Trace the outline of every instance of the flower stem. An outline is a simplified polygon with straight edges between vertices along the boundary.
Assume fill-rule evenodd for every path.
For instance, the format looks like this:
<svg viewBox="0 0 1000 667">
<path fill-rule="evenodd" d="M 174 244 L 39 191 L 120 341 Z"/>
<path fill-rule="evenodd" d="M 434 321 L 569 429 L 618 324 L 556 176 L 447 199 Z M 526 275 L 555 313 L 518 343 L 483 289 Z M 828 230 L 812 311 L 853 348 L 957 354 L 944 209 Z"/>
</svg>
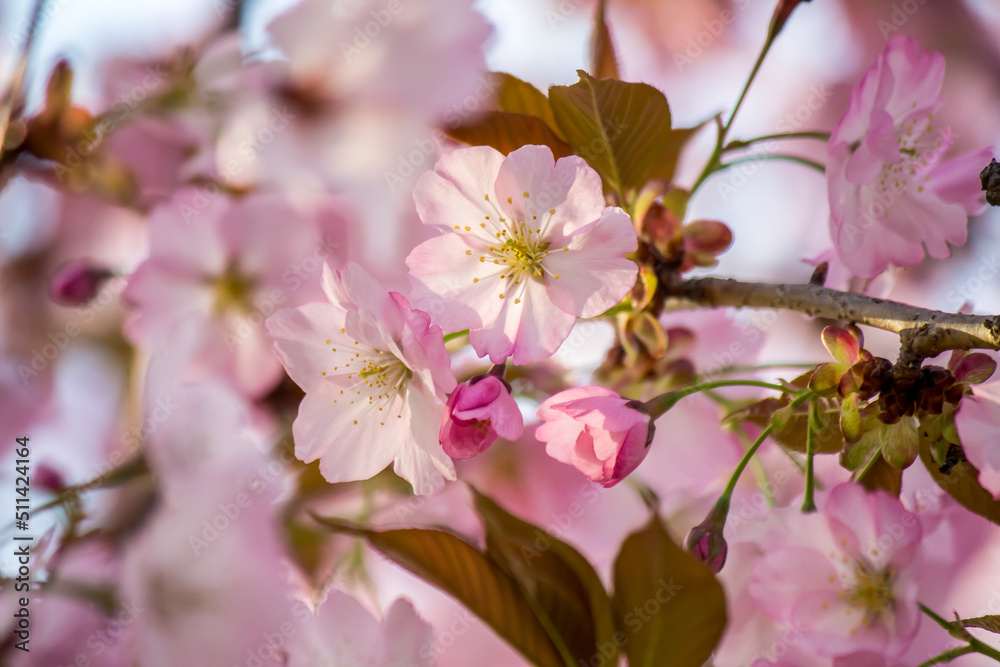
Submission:
<svg viewBox="0 0 1000 667">
<path fill-rule="evenodd" d="M 786 393 L 794 393 L 791 389 L 781 385 L 757 380 L 720 380 L 701 383 L 683 389 L 665 393 L 652 399 L 644 404 L 645 408 L 654 420 L 663 415 L 681 399 L 692 394 L 717 388 L 737 386 L 749 386 L 763 388 Z"/>
<path fill-rule="evenodd" d="M 960 624 L 946 620 L 922 603 L 918 603 L 920 610 L 948 632 L 951 636 L 968 642 L 968 647 L 960 647 L 971 649 L 965 653 L 976 652 L 1000 662 L 1000 652 L 978 640 L 970 634 Z M 934 659 L 937 662 L 928 662 L 923 664 L 929 665 L 938 664 L 948 660 L 937 660 L 948 653 L 948 652 Z M 965 654 L 960 653 L 953 657 Z"/>
<path fill-rule="evenodd" d="M 971 645 L 960 646 L 946 651 L 924 662 L 920 663 L 919 667 L 930 667 L 934 665 L 950 662 L 956 658 L 971 653 L 977 652 Z"/>
<path fill-rule="evenodd" d="M 734 471 L 722 496 L 728 500 L 731 496 L 740 477 L 748 464 L 759 448 L 770 434 L 773 429 L 772 425 L 768 424 L 746 452 Z M 789 405 L 793 409 L 809 398 L 813 396 L 811 391 L 806 390 L 795 398 Z"/>
<path fill-rule="evenodd" d="M 722 171 L 732 166 L 744 163 L 761 161 L 765 160 L 784 161 L 791 162 L 812 168 L 822 174 L 825 173 L 825 166 L 819 163 L 809 159 L 797 156 L 784 154 L 762 154 L 764 155 L 749 156 L 736 159 L 730 161 L 719 165 L 716 171 Z"/>
<path fill-rule="evenodd" d="M 777 33 L 770 31 L 743 87 L 727 121 L 719 126 L 716 145 L 702 172 L 690 190 L 692 195 L 710 175 L 720 168 L 720 160 L 726 140 L 728 134 L 736 116 L 775 38 Z"/>
<path fill-rule="evenodd" d="M 804 131 L 800 132 L 781 133 L 757 136 L 749 139 L 739 140 L 735 140 L 724 146 L 723 152 L 742 149 L 756 143 L 760 143 L 765 141 L 795 139 L 815 139 L 823 141 L 828 141 L 831 133 L 822 131 Z"/>
<path fill-rule="evenodd" d="M 810 403 L 807 424 L 806 455 L 805 490 L 801 511 L 805 513 L 816 511 L 816 506 L 814 500 L 814 430 L 813 426 L 816 409 L 816 403 L 814 401 Z"/>
</svg>

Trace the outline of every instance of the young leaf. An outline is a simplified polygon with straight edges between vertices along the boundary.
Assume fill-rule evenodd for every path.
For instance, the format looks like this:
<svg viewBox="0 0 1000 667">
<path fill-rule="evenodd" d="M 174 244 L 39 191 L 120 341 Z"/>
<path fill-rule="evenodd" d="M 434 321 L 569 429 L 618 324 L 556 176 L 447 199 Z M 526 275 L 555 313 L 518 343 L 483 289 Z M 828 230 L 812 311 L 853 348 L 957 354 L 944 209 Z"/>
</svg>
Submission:
<svg viewBox="0 0 1000 667">
<path fill-rule="evenodd" d="M 1000 634 L 1000 615 L 988 615 L 974 618 L 961 619 L 959 622 L 963 627 L 973 627 L 985 629 L 991 632 Z"/>
<path fill-rule="evenodd" d="M 670 111 L 665 96 L 658 90 L 646 84 L 624 82 L 610 79 L 598 80 L 579 70 L 580 81 L 570 86 L 554 86 L 549 89 L 549 99 L 558 128 L 577 154 L 584 158 L 601 176 L 607 188 L 622 194 L 627 190 L 642 187 L 666 150 L 670 139 Z"/>
<path fill-rule="evenodd" d="M 574 664 L 581 660 L 586 663 L 600 651 L 609 664 L 616 664 L 618 648 L 612 639 L 615 629 L 610 597 L 590 563 L 575 549 L 536 526 L 512 516 L 490 499 L 473 489 L 475 506 L 486 527 L 487 545 L 486 554 L 519 583 L 525 593 L 537 606 L 536 613 L 542 613 L 570 654 Z"/>
<path fill-rule="evenodd" d="M 467 124 L 452 127 L 447 130 L 450 137 L 471 145 L 484 145 L 493 147 L 505 155 L 525 145 L 545 145 L 550 147 L 556 159 L 573 154 L 572 149 L 564 142 L 541 120 L 533 116 L 502 111 L 492 111 L 481 115 L 475 120 Z"/>
<path fill-rule="evenodd" d="M 936 483 L 946 492 L 967 509 L 995 523 L 1000 524 L 1000 501 L 994 500 L 991 494 L 978 483 L 979 471 L 965 460 L 948 467 L 947 472 L 942 472 L 942 466 L 934 461 L 931 454 L 931 445 L 928 438 L 921 438 L 919 456 Z"/>
<path fill-rule="evenodd" d="M 701 667 L 710 656 L 721 637 L 727 622 L 726 604 L 722 587 L 708 568 L 673 542 L 660 518 L 655 515 L 646 527 L 626 538 L 614 566 L 614 602 L 621 630 L 625 635 L 625 650 L 631 667 L 658 667 L 665 664 L 674 667 Z"/>
<path fill-rule="evenodd" d="M 538 667 L 567 667 L 565 662 L 516 582 L 495 563 L 459 537 L 441 530 L 421 529 L 404 529 L 381 531 L 368 530 L 340 520 L 316 517 L 317 521 L 336 531 L 364 537 L 372 547 L 394 562 L 453 596 Z"/>
<path fill-rule="evenodd" d="M 597 6 L 594 29 L 591 41 L 591 50 L 592 74 L 599 79 L 619 79 L 620 77 L 617 58 L 606 15 L 606 0 L 599 0 Z"/>
<path fill-rule="evenodd" d="M 558 136 L 560 140 L 566 141 L 559 131 L 553 115 L 550 103 L 545 94 L 540 91 L 531 84 L 504 72 L 492 72 L 491 77 L 491 83 L 496 92 L 496 110 L 532 116 L 541 120 Z"/>
</svg>

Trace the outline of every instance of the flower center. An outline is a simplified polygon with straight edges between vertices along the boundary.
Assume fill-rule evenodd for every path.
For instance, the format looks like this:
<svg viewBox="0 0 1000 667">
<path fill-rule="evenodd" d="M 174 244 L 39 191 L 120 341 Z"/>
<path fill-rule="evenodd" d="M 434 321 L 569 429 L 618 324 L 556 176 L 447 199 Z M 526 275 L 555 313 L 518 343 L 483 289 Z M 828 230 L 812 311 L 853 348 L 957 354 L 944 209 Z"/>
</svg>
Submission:
<svg viewBox="0 0 1000 667">
<path fill-rule="evenodd" d="M 548 224 L 555 212 L 554 207 L 544 211 L 536 208 L 526 190 L 523 194 L 523 210 L 518 214 L 502 211 L 487 193 L 484 198 L 495 214 L 485 216 L 482 222 L 464 227 L 465 232 L 485 243 L 486 249 L 480 251 L 479 262 L 493 265 L 497 268 L 484 267 L 489 274 L 482 278 L 499 277 L 502 283 L 498 296 L 502 300 L 514 288 L 514 303 L 519 303 L 525 277 L 541 280 L 547 271 L 543 260 L 550 251 L 550 242 L 545 240 Z M 515 211 L 512 198 L 507 197 L 508 211 Z M 464 228 L 455 224 L 454 229 L 460 232 Z M 553 279 L 558 279 L 560 275 L 549 273 Z M 467 255 L 474 255 L 471 249 L 465 251 Z M 479 282 L 480 277 L 475 277 L 472 282 Z"/>
<path fill-rule="evenodd" d="M 891 569 L 880 571 L 868 562 L 862 560 L 855 564 L 853 586 L 844 591 L 841 595 L 846 602 L 864 613 L 863 624 L 867 626 L 886 620 L 890 614 L 894 601 L 893 587 L 894 575 Z"/>
<path fill-rule="evenodd" d="M 880 201 L 893 201 L 895 197 L 908 195 L 910 186 L 915 186 L 916 193 L 922 193 L 930 177 L 928 173 L 930 167 L 935 164 L 943 151 L 942 133 L 934 130 L 933 115 L 928 113 L 925 117 L 913 119 L 896 128 L 896 138 L 901 161 L 897 164 L 884 163 L 881 171 L 876 180 L 876 190 Z M 885 206 L 883 217 L 888 217 L 891 204 Z"/>
<path fill-rule="evenodd" d="M 213 281 L 215 292 L 215 312 L 222 312 L 232 309 L 240 311 L 248 311 L 252 309 L 251 296 L 255 286 L 254 281 L 242 273 L 234 263 L 230 263 L 222 274 Z"/>
</svg>

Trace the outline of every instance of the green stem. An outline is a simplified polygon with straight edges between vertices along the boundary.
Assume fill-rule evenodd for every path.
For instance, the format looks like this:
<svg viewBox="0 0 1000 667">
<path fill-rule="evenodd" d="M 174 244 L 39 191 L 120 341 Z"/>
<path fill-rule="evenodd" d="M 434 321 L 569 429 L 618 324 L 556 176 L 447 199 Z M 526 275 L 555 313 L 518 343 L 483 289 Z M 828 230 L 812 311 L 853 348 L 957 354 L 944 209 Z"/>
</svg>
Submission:
<svg viewBox="0 0 1000 667">
<path fill-rule="evenodd" d="M 966 645 L 946 651 L 924 662 L 920 663 L 919 667 L 930 667 L 934 665 L 950 662 L 956 658 L 965 655 L 977 652 L 971 645 Z"/>
<path fill-rule="evenodd" d="M 769 33 L 733 108 L 726 122 L 720 126 L 715 147 L 712 154 L 698 178 L 691 189 L 692 195 L 708 177 L 717 170 L 720 164 L 720 160 L 728 133 L 745 98 L 774 41 L 776 34 Z"/>
<path fill-rule="evenodd" d="M 794 139 L 815 139 L 824 141 L 828 141 L 830 137 L 830 132 L 814 131 L 804 131 L 802 132 L 781 133 L 775 134 L 763 135 L 743 140 L 735 140 L 726 145 L 722 150 L 723 153 L 733 150 L 738 150 L 743 149 L 753 144 L 766 141 Z"/>
<path fill-rule="evenodd" d="M 655 420 L 670 409 L 681 399 L 692 394 L 721 387 L 748 386 L 763 388 L 786 393 L 794 393 L 791 389 L 781 385 L 757 380 L 721 380 L 702 383 L 660 395 L 643 404 L 645 409 L 651 416 Z"/>
<path fill-rule="evenodd" d="M 722 171 L 737 164 L 767 160 L 791 162 L 812 168 L 820 173 L 825 173 L 825 166 L 819 163 L 809 159 L 797 156 L 784 154 L 767 154 L 763 155 L 749 156 L 732 160 L 726 163 L 719 165 L 717 171 Z"/>
<path fill-rule="evenodd" d="M 817 511 L 814 499 L 814 420 L 816 408 L 816 403 L 814 401 L 810 403 L 807 424 L 806 455 L 805 490 L 801 511 L 805 513 Z"/>
<path fill-rule="evenodd" d="M 976 652 L 1000 662 L 1000 652 L 975 638 L 966 630 L 958 624 L 946 620 L 922 603 L 918 603 L 920 610 L 948 632 L 951 636 L 968 642 L 969 652 Z"/>
<path fill-rule="evenodd" d="M 728 500 L 731 496 L 740 477 L 752 458 L 771 432 L 774 427 L 769 423 L 746 452 L 737 467 L 734 471 L 722 496 Z M 809 398 L 813 396 L 812 391 L 805 391 L 790 402 L 790 407 L 793 409 Z"/>
<path fill-rule="evenodd" d="M 741 475 L 757 451 L 772 431 L 773 427 L 769 424 L 760 434 L 747 450 L 734 471 L 722 495 L 728 503 Z"/>
<path fill-rule="evenodd" d="M 444 333 L 443 340 L 446 344 L 447 343 L 469 334 L 469 330 L 462 330 L 464 331 L 453 332 L 445 334 Z"/>
</svg>

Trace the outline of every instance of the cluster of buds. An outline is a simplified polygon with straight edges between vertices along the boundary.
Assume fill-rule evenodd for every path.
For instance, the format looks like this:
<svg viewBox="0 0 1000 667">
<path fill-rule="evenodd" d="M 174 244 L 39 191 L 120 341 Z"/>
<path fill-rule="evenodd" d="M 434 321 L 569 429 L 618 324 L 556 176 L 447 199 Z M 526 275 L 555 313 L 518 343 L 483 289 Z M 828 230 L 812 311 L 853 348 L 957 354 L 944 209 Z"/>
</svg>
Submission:
<svg viewBox="0 0 1000 667">
<path fill-rule="evenodd" d="M 966 391 L 966 385 L 981 383 L 993 374 L 996 364 L 990 356 L 980 353 L 955 352 L 946 367 L 934 366 L 917 367 L 895 364 L 884 358 L 875 357 L 863 348 L 864 343 L 861 331 L 852 325 L 845 329 L 830 326 L 823 330 L 822 339 L 835 361 L 818 366 L 808 385 L 817 395 L 841 399 L 840 429 L 846 446 L 840 459 L 848 469 L 858 469 L 880 452 L 887 462 L 898 468 L 910 466 L 917 454 L 920 432 L 937 441 L 946 442 L 943 433 L 952 431 L 954 414 Z"/>
</svg>

